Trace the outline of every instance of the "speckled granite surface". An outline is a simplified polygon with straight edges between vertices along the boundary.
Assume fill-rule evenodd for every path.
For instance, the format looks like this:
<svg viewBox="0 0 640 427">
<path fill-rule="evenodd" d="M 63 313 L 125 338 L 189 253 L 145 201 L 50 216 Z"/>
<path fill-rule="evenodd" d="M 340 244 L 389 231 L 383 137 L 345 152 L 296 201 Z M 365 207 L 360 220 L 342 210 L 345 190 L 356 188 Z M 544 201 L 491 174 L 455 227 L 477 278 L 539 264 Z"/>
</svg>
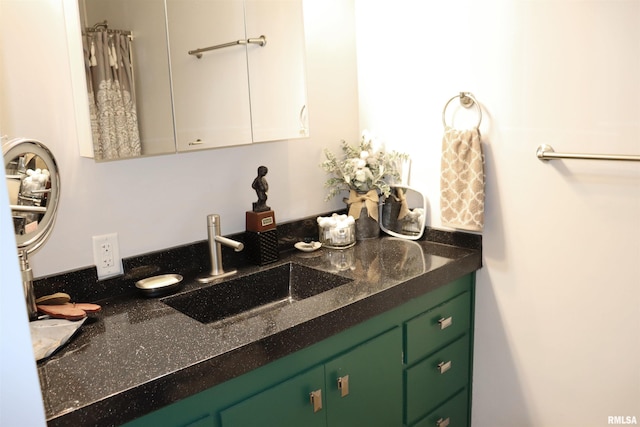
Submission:
<svg viewBox="0 0 640 427">
<path fill-rule="evenodd" d="M 426 235 L 433 240 L 409 241 L 386 237 L 360 242 L 354 247 L 343 251 L 323 249 L 309 253 L 287 251 L 277 263 L 265 267 L 243 266 L 234 278 L 291 262 L 351 279 L 346 283 L 324 292 L 250 317 L 242 317 L 205 324 L 177 311 L 158 298 L 150 299 L 128 291 L 100 302 L 104 309 L 85 323 L 80 332 L 70 343 L 49 359 L 38 364 L 48 425 L 118 425 L 235 377 L 328 337 L 480 268 L 482 263 L 479 236 L 435 231 Z M 184 264 L 165 259 L 166 265 L 143 269 L 181 273 L 186 277 L 180 293 L 193 291 L 204 286 L 194 281 L 198 272 L 192 269 L 180 270 Z M 43 292 L 56 280 L 45 280 L 38 291 Z M 192 249 L 184 248 L 187 257 Z M 130 285 L 118 282 L 124 289 Z"/>
</svg>

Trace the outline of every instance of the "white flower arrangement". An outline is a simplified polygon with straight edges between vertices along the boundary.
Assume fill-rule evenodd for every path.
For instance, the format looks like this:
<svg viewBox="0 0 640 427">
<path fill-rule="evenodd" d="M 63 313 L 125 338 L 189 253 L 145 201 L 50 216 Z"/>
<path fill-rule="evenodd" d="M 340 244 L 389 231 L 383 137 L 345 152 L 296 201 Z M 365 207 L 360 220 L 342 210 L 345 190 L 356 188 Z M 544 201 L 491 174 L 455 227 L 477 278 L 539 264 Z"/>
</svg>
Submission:
<svg viewBox="0 0 640 427">
<path fill-rule="evenodd" d="M 357 146 L 352 146 L 343 140 L 341 146 L 343 155 L 340 159 L 327 149 L 323 150 L 327 159 L 321 163 L 322 169 L 333 175 L 325 182 L 325 186 L 329 191 L 325 200 L 329 200 L 343 191 L 352 190 L 361 194 L 375 190 L 377 194 L 382 194 L 386 197 L 391 193 L 390 184 L 400 179 L 399 163 L 408 160 L 408 155 L 394 151 L 386 152 L 379 142 L 368 131 L 363 131 L 361 138 Z"/>
</svg>

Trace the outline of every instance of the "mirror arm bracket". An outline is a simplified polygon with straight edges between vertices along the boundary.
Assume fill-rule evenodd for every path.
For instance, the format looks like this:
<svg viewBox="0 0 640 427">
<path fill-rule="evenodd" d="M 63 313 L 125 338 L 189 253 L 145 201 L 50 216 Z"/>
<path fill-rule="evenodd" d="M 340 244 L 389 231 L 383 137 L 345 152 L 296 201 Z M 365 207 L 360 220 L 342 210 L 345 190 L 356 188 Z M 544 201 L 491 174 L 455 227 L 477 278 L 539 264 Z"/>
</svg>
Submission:
<svg viewBox="0 0 640 427">
<path fill-rule="evenodd" d="M 33 272 L 29 265 L 28 256 L 28 250 L 18 250 L 19 261 L 22 279 L 23 288 L 25 296 L 28 315 L 30 321 L 37 320 L 38 314 L 35 299 L 35 293 L 33 283 Z"/>
</svg>

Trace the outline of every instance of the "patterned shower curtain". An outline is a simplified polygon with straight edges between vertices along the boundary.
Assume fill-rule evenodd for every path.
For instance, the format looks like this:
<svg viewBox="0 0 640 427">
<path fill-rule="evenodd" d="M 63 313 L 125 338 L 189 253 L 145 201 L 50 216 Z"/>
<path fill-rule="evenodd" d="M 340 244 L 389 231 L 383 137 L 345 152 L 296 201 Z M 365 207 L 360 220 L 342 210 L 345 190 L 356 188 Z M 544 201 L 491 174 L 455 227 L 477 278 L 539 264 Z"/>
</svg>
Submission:
<svg viewBox="0 0 640 427">
<path fill-rule="evenodd" d="M 93 136 L 94 154 L 96 159 L 115 159 L 141 155 L 141 148 L 134 90 L 131 57 L 131 40 L 127 35 L 116 32 L 97 31 L 90 32 L 83 36 L 83 40 L 92 132 Z"/>
</svg>

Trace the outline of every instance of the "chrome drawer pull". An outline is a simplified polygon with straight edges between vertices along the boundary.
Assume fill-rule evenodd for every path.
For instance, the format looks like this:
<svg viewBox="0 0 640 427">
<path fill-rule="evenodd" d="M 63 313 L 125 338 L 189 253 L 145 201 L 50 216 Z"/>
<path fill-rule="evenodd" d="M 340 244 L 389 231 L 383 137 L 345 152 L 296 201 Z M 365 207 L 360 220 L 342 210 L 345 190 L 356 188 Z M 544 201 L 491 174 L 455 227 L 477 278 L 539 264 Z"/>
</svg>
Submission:
<svg viewBox="0 0 640 427">
<path fill-rule="evenodd" d="M 310 401 L 313 407 L 313 409 L 314 413 L 320 411 L 322 408 L 322 394 L 321 389 L 317 389 L 319 390 L 312 391 L 310 394 Z"/>
<path fill-rule="evenodd" d="M 445 329 L 450 326 L 452 325 L 452 316 L 450 316 L 446 318 L 442 318 L 438 321 L 441 330 Z"/>
<path fill-rule="evenodd" d="M 449 417 L 445 418 L 446 419 L 440 418 L 436 423 L 436 427 L 448 427 L 450 423 L 450 419 Z"/>
<path fill-rule="evenodd" d="M 437 368 L 441 375 L 448 371 L 452 366 L 452 362 L 450 361 L 446 361 L 448 362 L 440 362 L 437 366 Z"/>
<path fill-rule="evenodd" d="M 346 397 L 349 393 L 349 375 L 344 375 L 346 376 L 340 377 L 338 378 L 337 383 L 338 388 L 341 392 L 341 397 Z"/>
</svg>

